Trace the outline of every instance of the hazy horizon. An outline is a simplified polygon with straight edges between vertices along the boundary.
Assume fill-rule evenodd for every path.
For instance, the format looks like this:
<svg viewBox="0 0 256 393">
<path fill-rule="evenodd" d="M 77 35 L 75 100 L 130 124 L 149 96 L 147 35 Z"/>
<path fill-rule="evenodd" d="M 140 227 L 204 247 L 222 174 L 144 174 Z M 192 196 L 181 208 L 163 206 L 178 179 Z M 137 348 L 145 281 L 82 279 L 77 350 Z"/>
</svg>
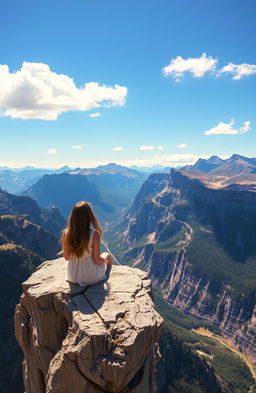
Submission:
<svg viewBox="0 0 256 393">
<path fill-rule="evenodd" d="M 95 166 L 82 166 L 84 167 L 75 166 L 71 167 L 65 163 L 59 166 L 59 165 L 54 167 L 50 166 L 46 167 L 47 166 L 35 167 L 37 166 L 28 165 L 20 167 L 14 167 L 0 166 L 0 169 L 6 168 L 7 169 L 13 170 L 36 169 L 56 170 L 61 168 L 68 167 L 72 170 L 74 170 L 78 168 L 83 169 L 92 169 L 97 168 L 101 166 L 105 166 L 113 164 L 121 166 L 128 168 L 138 168 L 138 170 L 141 168 L 148 168 L 148 169 L 156 167 L 160 167 L 164 168 L 168 167 L 173 168 L 179 168 L 188 165 L 192 165 L 196 163 L 199 159 L 206 159 L 206 160 L 212 157 L 212 156 L 216 156 L 224 160 L 230 159 L 233 155 L 237 155 L 239 153 L 233 153 L 230 155 L 222 155 L 224 156 L 214 154 L 210 156 L 199 157 L 190 162 L 186 162 L 175 165 L 169 165 L 167 164 L 163 165 L 159 164 L 145 165 L 135 165 L 133 164 L 129 166 L 121 163 L 111 162 L 99 163 L 95 163 Z M 252 156 L 250 157 L 246 156 L 246 158 L 256 158 L 256 156 Z"/>
</svg>

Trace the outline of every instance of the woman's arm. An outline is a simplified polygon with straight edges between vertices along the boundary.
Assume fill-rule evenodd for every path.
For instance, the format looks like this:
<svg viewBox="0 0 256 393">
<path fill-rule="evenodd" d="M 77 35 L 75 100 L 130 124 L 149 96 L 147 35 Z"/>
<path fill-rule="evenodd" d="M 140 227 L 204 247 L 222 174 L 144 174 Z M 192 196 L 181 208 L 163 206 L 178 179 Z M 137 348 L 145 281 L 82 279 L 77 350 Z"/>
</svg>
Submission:
<svg viewBox="0 0 256 393">
<path fill-rule="evenodd" d="M 100 236 L 98 232 L 96 231 L 94 231 L 92 243 L 92 255 L 93 259 L 96 264 L 112 264 L 112 261 L 109 254 L 107 253 L 103 253 L 107 256 L 104 258 L 102 258 L 100 254 Z"/>
<path fill-rule="evenodd" d="M 67 247 L 64 247 L 63 251 L 63 255 L 65 259 L 66 261 L 67 259 L 67 261 L 71 259 L 71 256 L 68 250 L 64 249 Z"/>
<path fill-rule="evenodd" d="M 62 249 L 64 258 L 67 260 L 71 259 L 70 251 L 66 241 L 66 234 L 64 230 L 62 233 L 61 239 L 62 241 Z"/>
</svg>

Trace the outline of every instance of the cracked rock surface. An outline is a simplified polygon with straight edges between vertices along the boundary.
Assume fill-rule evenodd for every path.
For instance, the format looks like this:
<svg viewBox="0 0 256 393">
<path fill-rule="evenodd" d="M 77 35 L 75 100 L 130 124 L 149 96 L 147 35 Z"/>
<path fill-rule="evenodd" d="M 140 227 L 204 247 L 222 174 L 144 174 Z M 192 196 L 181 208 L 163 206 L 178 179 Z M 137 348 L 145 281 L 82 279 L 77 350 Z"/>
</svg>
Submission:
<svg viewBox="0 0 256 393">
<path fill-rule="evenodd" d="M 159 335 L 162 319 L 155 310 L 151 297 L 150 281 L 145 273 L 138 269 L 125 266 L 113 266 L 108 280 L 88 288 L 81 294 L 71 298 L 69 285 L 65 280 L 67 262 L 62 257 L 55 260 L 44 262 L 23 285 L 23 293 L 16 309 L 15 320 L 16 337 L 24 353 L 23 373 L 26 393 L 155 393 L 155 373 L 156 345 Z"/>
</svg>

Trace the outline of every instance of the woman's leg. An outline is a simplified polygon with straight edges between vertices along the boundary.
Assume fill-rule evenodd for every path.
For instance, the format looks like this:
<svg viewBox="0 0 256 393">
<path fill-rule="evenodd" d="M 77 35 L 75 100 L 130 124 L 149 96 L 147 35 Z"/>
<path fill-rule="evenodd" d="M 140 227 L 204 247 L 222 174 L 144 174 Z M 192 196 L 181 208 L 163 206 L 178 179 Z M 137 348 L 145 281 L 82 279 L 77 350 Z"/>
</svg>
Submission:
<svg viewBox="0 0 256 393">
<path fill-rule="evenodd" d="M 69 282 L 70 290 L 71 294 L 71 298 L 72 297 L 82 294 L 89 286 L 81 286 L 78 284 L 73 283 Z"/>
</svg>

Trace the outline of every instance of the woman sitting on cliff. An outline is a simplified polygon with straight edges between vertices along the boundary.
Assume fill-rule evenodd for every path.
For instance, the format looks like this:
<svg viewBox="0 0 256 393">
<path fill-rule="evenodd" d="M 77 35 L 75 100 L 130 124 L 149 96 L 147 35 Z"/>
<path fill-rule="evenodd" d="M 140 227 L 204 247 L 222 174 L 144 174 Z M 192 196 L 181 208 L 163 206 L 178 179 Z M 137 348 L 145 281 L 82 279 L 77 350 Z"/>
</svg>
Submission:
<svg viewBox="0 0 256 393">
<path fill-rule="evenodd" d="M 100 243 L 102 231 L 95 215 L 89 203 L 84 201 L 80 201 L 74 206 L 70 215 L 67 228 L 63 229 L 61 238 L 62 244 L 62 249 L 64 257 L 68 261 L 67 272 L 67 280 L 69 283 L 73 294 L 81 293 L 87 286 L 95 284 L 106 279 L 106 275 L 107 265 L 111 265 L 112 263 L 109 253 L 104 253 L 100 255 Z"/>
</svg>

